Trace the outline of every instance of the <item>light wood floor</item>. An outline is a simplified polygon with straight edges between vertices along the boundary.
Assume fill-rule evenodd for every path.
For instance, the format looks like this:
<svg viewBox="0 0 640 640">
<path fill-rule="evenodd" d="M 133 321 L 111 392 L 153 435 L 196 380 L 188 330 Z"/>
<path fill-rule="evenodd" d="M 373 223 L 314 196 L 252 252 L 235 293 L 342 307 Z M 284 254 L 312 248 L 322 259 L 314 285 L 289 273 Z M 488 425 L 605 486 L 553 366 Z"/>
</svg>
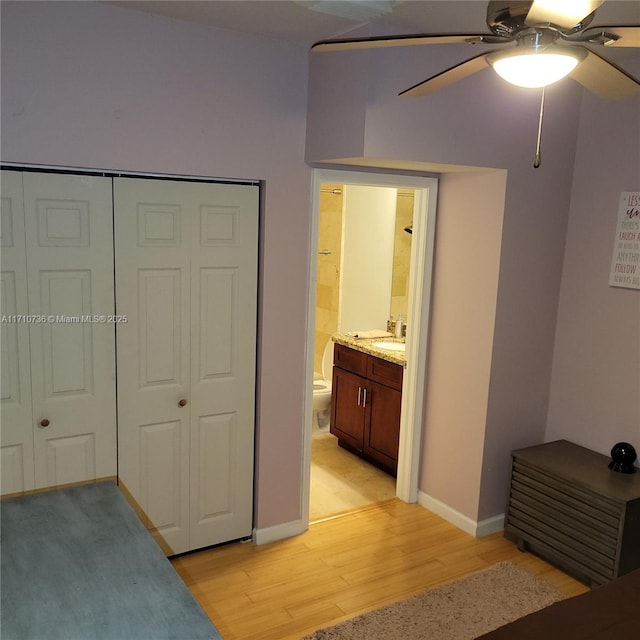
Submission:
<svg viewBox="0 0 640 640">
<path fill-rule="evenodd" d="M 522 553 L 499 533 L 476 540 L 421 506 L 392 500 L 340 517 L 313 524 L 305 534 L 260 547 L 250 543 L 236 543 L 187 555 L 173 560 L 173 564 L 225 640 L 297 640 L 316 629 L 333 624 L 368 610 L 402 599 L 504 560 L 510 560 L 543 577 L 569 596 L 587 591 L 585 586 L 528 553 Z"/>
</svg>

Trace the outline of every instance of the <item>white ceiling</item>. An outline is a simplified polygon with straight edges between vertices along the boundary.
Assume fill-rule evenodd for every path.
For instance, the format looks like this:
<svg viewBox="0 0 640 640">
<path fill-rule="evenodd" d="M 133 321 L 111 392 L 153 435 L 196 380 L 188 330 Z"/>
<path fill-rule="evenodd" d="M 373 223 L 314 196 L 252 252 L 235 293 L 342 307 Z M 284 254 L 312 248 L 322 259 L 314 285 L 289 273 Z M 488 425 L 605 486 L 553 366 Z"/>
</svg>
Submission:
<svg viewBox="0 0 640 640">
<path fill-rule="evenodd" d="M 190 0 L 117 0 L 109 3 L 129 9 L 225 29 L 257 34 L 267 37 L 309 45 L 316 41 L 340 36 L 366 23 L 374 26 L 377 34 L 405 32 L 426 33 L 486 33 L 486 2 L 482 0 L 229 0 L 194 1 Z M 598 10 L 592 26 L 603 25 L 640 24 L 640 0 L 608 0 Z M 357 13 L 372 6 L 374 10 L 389 10 L 386 14 L 369 19 L 361 17 L 348 18 L 308 9 L 313 5 L 324 5 L 330 12 Z"/>
</svg>

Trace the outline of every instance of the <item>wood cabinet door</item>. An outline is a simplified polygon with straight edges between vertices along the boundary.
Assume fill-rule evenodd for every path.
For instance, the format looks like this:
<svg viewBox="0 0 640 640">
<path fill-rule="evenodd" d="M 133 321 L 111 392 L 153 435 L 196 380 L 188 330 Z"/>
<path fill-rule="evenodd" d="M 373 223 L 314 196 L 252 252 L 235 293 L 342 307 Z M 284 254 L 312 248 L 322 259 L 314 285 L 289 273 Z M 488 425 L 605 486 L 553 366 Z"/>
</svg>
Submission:
<svg viewBox="0 0 640 640">
<path fill-rule="evenodd" d="M 367 392 L 364 402 L 365 414 L 364 453 L 377 460 L 385 466 L 395 471 L 397 467 L 397 461 L 399 441 L 401 401 L 401 392 L 368 380 L 367 387 Z"/>
<path fill-rule="evenodd" d="M 332 412 L 330 426 L 330 432 L 340 439 L 344 443 L 358 451 L 362 451 L 364 442 L 364 415 L 363 402 L 367 381 L 361 377 L 334 367 L 333 371 L 332 390 L 333 395 L 332 404 Z"/>
</svg>

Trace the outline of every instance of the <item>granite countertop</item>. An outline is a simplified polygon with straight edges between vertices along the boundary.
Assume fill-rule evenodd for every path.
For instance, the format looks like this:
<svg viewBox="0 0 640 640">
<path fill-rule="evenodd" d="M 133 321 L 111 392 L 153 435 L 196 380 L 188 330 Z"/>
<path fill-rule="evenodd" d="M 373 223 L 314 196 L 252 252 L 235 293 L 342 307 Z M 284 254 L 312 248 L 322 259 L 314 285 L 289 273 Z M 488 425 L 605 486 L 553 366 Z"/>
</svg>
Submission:
<svg viewBox="0 0 640 640">
<path fill-rule="evenodd" d="M 406 356 L 404 351 L 398 351 L 385 349 L 373 346 L 373 343 L 380 342 L 384 342 L 405 343 L 404 339 L 391 337 L 375 338 L 371 339 L 355 338 L 340 333 L 331 335 L 333 342 L 340 344 L 385 360 L 406 367 Z"/>
</svg>

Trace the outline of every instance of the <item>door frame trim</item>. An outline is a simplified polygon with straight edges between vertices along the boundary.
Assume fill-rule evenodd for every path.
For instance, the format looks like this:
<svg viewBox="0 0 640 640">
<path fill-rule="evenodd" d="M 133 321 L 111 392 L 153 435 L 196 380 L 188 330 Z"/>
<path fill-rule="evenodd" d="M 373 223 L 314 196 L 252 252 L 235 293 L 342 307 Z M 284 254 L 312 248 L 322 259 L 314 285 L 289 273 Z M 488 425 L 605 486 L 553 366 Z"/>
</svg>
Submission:
<svg viewBox="0 0 640 640">
<path fill-rule="evenodd" d="M 406 349 L 407 363 L 403 383 L 398 467 L 396 489 L 396 496 L 406 502 L 417 503 L 422 438 L 429 328 L 438 182 L 437 178 L 365 172 L 355 170 L 313 169 L 312 174 L 312 214 L 309 243 L 310 252 L 305 361 L 305 368 L 302 475 L 301 492 L 301 515 L 306 529 L 309 524 L 312 419 L 317 277 L 317 257 L 319 225 L 320 187 L 322 183 L 332 183 L 415 189 L 413 232 L 410 263 L 408 323 L 409 329 Z"/>
</svg>

